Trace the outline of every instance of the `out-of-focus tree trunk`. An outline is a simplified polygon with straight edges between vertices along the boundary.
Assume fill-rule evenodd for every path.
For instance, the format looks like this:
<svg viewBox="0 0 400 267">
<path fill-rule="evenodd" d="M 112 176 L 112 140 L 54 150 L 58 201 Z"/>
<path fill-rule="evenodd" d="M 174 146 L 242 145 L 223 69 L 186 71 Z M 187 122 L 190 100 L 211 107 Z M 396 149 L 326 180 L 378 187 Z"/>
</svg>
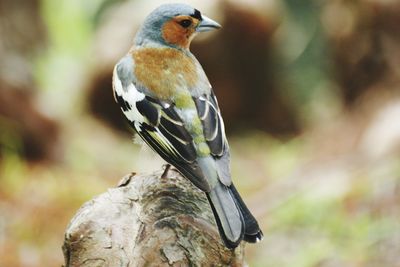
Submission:
<svg viewBox="0 0 400 267">
<path fill-rule="evenodd" d="M 148 175 L 126 175 L 117 188 L 113 188 L 86 203 L 77 213 L 66 230 L 63 248 L 66 267 L 79 266 L 244 266 L 243 253 L 243 245 L 232 251 L 224 247 L 220 239 L 209 204 L 204 194 L 174 170 L 169 170 L 168 177 L 162 178 L 160 172 Z"/>
<path fill-rule="evenodd" d="M 0 133 L 0 158 L 3 151 L 11 150 L 20 152 L 23 157 L 32 160 L 55 160 L 58 156 L 58 141 L 59 131 L 58 124 L 44 115 L 35 105 L 34 96 L 36 87 L 33 76 L 33 67 L 32 59 L 39 48 L 43 47 L 45 42 L 45 27 L 40 14 L 40 0 L 34 0 L 26 1 L 22 0 L 0 0 Z"/>
<path fill-rule="evenodd" d="M 398 94 L 400 53 L 400 38 L 398 26 L 400 22 L 400 1 L 382 1 L 378 0 L 364 1 L 354 1 L 336 0 L 327 2 L 322 13 L 322 19 L 332 52 L 335 73 L 344 102 L 348 107 L 357 106 L 369 94 L 374 93 L 373 98 L 381 98 L 386 95 L 389 100 L 393 98 L 393 94 Z M 369 110 L 371 104 L 367 103 Z"/>
</svg>

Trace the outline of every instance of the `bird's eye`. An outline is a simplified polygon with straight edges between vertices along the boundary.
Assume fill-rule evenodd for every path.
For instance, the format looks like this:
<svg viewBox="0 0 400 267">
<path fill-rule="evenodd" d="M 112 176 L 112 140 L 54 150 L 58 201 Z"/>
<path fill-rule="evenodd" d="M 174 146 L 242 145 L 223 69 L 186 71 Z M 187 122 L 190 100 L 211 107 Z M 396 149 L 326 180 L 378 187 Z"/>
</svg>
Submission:
<svg viewBox="0 0 400 267">
<path fill-rule="evenodd" d="M 179 22 L 179 23 L 182 27 L 187 28 L 192 24 L 192 21 L 188 19 L 186 19 Z"/>
</svg>

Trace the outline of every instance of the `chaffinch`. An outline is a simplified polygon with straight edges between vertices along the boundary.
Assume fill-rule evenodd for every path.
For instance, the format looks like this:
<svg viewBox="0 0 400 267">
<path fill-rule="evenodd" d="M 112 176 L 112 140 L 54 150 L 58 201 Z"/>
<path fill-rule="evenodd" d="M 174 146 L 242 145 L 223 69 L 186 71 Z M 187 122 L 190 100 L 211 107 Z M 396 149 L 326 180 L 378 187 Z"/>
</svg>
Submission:
<svg viewBox="0 0 400 267">
<path fill-rule="evenodd" d="M 262 239 L 263 235 L 257 222 L 244 203 L 232 182 L 230 172 L 230 156 L 228 143 L 225 134 L 223 121 L 216 97 L 205 73 L 197 59 L 189 50 L 190 43 L 196 34 L 220 28 L 218 23 L 203 15 L 197 10 L 185 4 L 165 4 L 156 9 L 148 15 L 136 36 L 133 47 L 115 66 L 113 74 L 113 85 L 114 97 L 131 125 L 142 139 L 156 152 L 206 194 L 213 212 L 222 239 L 228 248 L 235 248 L 243 240 L 254 243 Z"/>
</svg>

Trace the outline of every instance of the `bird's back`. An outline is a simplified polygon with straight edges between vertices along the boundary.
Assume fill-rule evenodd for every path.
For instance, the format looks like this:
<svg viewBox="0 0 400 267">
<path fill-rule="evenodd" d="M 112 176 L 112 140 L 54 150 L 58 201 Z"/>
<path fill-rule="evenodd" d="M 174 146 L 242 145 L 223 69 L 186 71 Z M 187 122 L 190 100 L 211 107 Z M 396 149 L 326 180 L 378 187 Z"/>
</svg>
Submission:
<svg viewBox="0 0 400 267">
<path fill-rule="evenodd" d="M 183 100 L 178 97 L 183 95 L 187 95 L 188 92 L 190 96 L 197 96 L 201 94 L 209 94 L 211 87 L 202 68 L 198 62 L 190 52 L 186 52 L 176 49 L 168 47 L 135 47 L 129 52 L 134 62 L 133 72 L 139 84 L 160 99 L 169 101 L 172 100 L 178 105 L 180 104 L 184 105 Z"/>
</svg>

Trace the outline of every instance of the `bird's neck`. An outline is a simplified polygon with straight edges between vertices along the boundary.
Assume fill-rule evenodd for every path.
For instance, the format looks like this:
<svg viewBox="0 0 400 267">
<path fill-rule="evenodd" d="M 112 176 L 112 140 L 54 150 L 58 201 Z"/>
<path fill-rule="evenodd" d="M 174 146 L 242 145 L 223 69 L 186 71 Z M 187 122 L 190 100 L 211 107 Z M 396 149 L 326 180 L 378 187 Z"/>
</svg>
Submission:
<svg viewBox="0 0 400 267">
<path fill-rule="evenodd" d="M 172 44 L 162 41 L 156 41 L 149 39 L 145 39 L 137 38 L 134 43 L 134 47 L 139 48 L 168 48 L 175 49 L 182 53 L 183 53 L 188 56 L 193 57 L 193 55 L 190 51 L 190 46 L 185 47 Z"/>
</svg>

